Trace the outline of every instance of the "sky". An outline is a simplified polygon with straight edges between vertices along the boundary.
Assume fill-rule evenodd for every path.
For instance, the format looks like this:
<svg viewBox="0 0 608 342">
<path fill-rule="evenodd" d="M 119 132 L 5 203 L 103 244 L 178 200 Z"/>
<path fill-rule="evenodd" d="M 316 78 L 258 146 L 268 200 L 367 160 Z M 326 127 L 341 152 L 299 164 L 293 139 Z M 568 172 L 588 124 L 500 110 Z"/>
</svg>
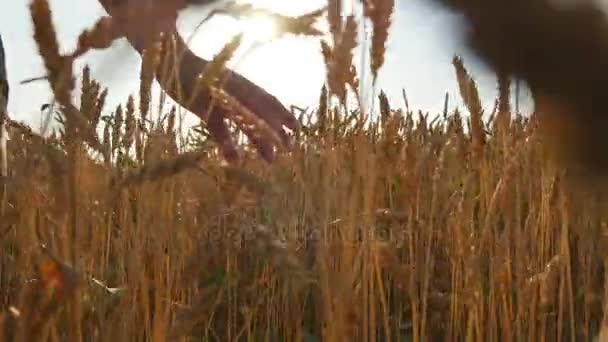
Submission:
<svg viewBox="0 0 608 342">
<path fill-rule="evenodd" d="M 451 61 L 455 54 L 460 55 L 479 86 L 481 97 L 487 111 L 491 111 L 496 93 L 496 76 L 474 57 L 464 46 L 461 34 L 462 25 L 457 16 L 444 10 L 429 6 L 425 0 L 397 1 L 387 48 L 385 63 L 380 73 L 377 85 L 388 95 L 393 107 L 403 107 L 403 90 L 406 94 L 410 108 L 434 114 L 442 111 L 445 93 L 450 93 L 450 109 L 462 106 Z M 267 43 L 236 59 L 229 65 L 279 98 L 286 106 L 295 105 L 302 108 L 314 108 L 325 78 L 325 71 L 318 39 L 291 36 Z M 44 75 L 44 69 L 32 36 L 32 25 L 28 7 L 30 0 L 5 0 L 0 3 L 0 32 L 4 41 L 11 94 L 8 111 L 13 119 L 36 125 L 41 119 L 40 106 L 51 101 L 48 84 L 44 81 L 22 85 L 21 80 Z M 105 110 L 110 112 L 118 103 L 125 103 L 128 96 L 137 94 L 140 58 L 123 38 L 107 50 L 91 52 L 78 60 L 79 67 L 88 64 L 91 68 L 93 77 L 109 88 L 109 100 Z M 211 58 L 239 29 L 238 23 L 229 18 L 218 18 L 207 23 L 193 35 L 195 26 L 207 15 L 207 9 L 185 10 L 180 16 L 178 27 L 183 36 L 190 41 L 193 51 L 202 57 Z M 90 27 L 105 13 L 96 0 L 49 0 L 61 49 L 67 51 L 75 46 L 78 35 L 83 29 Z M 270 8 L 284 14 L 295 15 L 321 7 L 326 3 L 322 0 L 248 0 L 254 4 Z M 242 26 L 252 33 L 256 26 Z M 522 98 L 525 103 L 527 95 L 524 91 Z M 191 121 L 197 119 L 190 114 Z"/>
</svg>

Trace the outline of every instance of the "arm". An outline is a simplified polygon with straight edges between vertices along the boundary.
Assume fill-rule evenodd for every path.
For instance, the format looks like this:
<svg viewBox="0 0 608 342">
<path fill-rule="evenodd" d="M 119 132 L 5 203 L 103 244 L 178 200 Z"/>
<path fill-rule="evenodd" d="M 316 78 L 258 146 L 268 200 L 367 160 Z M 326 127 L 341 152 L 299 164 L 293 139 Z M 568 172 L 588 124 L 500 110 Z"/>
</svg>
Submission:
<svg viewBox="0 0 608 342">
<path fill-rule="evenodd" d="M 212 106 L 209 94 L 198 94 L 192 102 L 188 101 L 195 90 L 197 76 L 209 62 L 197 56 L 190 50 L 177 31 L 176 24 L 178 11 L 184 8 L 188 5 L 186 0 L 156 0 L 152 1 L 138 0 L 98 0 L 111 17 L 115 27 L 141 55 L 146 48 L 159 41 L 160 33 L 165 34 L 164 45 L 174 44 L 175 51 L 165 48 L 161 55 L 160 67 L 165 64 L 176 68 L 177 83 L 162 75 L 159 69 L 156 73 L 156 78 L 164 91 L 175 101 L 205 121 L 212 135 L 228 159 L 236 159 L 236 149 L 225 121 L 232 114 L 218 106 Z M 263 121 L 278 134 L 285 145 L 290 142 L 284 128 L 295 129 L 297 122 L 291 112 L 286 109 L 277 98 L 241 75 L 227 69 L 221 77 L 226 80 L 224 88 L 227 93 L 235 98 Z M 274 160 L 274 145 L 270 137 L 260 137 L 252 131 L 244 131 L 262 156 L 268 161 Z"/>
</svg>

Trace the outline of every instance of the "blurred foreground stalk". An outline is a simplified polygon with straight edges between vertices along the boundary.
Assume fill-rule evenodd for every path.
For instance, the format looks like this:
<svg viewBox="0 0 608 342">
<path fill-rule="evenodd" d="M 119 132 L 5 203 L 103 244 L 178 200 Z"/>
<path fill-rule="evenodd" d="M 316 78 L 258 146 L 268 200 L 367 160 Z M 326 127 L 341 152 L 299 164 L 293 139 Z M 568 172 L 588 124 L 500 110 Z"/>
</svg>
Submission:
<svg viewBox="0 0 608 342">
<path fill-rule="evenodd" d="M 0 164 L 0 176 L 4 179 L 7 175 L 7 145 L 6 141 L 8 140 L 6 126 L 7 114 L 7 107 L 9 92 L 7 77 L 4 48 L 2 38 L 0 35 Z"/>
</svg>

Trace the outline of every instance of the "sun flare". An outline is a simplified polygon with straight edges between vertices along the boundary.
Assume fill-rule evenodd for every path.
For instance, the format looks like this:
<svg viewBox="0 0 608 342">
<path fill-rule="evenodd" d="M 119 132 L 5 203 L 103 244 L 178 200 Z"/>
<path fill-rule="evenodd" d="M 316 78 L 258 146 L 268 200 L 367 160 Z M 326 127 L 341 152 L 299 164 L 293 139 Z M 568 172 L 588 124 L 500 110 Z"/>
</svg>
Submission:
<svg viewBox="0 0 608 342">
<path fill-rule="evenodd" d="M 286 16 L 298 16 L 317 10 L 327 4 L 326 0 L 289 1 L 285 0 L 236 0 L 239 5 L 247 4 L 262 10 L 246 15 L 235 15 L 218 16 L 208 22 L 197 32 L 192 44 L 197 54 L 204 58 L 211 59 L 237 34 L 243 33 L 243 44 L 228 64 L 228 66 L 262 87 L 286 104 L 304 107 L 317 101 L 317 93 L 301 91 L 303 87 L 321 88 L 325 79 L 325 66 L 323 57 L 319 51 L 319 38 L 286 34 L 282 33 L 282 24 L 272 15 L 265 12 L 265 10 Z M 200 15 L 193 12 L 190 20 L 193 28 L 197 25 Z M 295 86 L 294 80 L 299 80 Z M 323 24 L 321 19 L 319 26 Z"/>
<path fill-rule="evenodd" d="M 271 40 L 277 36 L 279 32 L 278 31 L 277 25 L 273 18 L 267 15 L 257 14 L 250 17 L 242 18 L 238 24 L 240 28 L 241 32 L 243 32 L 245 36 L 249 37 L 249 38 L 258 42 L 266 42 Z"/>
</svg>

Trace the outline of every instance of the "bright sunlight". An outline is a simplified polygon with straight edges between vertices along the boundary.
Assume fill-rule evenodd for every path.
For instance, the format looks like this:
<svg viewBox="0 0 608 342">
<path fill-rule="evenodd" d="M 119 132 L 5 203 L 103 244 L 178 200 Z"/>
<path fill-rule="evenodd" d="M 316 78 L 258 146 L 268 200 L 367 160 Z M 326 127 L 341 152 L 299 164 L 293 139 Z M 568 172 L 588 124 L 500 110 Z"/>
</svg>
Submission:
<svg viewBox="0 0 608 342">
<path fill-rule="evenodd" d="M 320 89 L 325 79 L 325 69 L 319 46 L 319 38 L 288 35 L 280 35 L 279 26 L 272 17 L 261 12 L 257 12 L 249 16 L 243 16 L 238 20 L 232 17 L 221 15 L 215 17 L 200 28 L 195 35 L 191 44 L 196 53 L 205 58 L 213 58 L 231 38 L 240 33 L 244 34 L 243 45 L 229 63 L 229 66 L 263 87 L 289 105 L 305 106 L 317 100 L 317 92 L 304 92 L 301 88 L 311 88 Z M 263 8 L 282 15 L 297 16 L 317 10 L 327 5 L 326 0 L 289 1 L 285 0 L 241 0 L 239 4 L 249 4 L 257 8 Z M 201 12 L 192 12 L 184 17 L 186 26 L 194 27 L 201 18 Z M 322 21 L 318 24 L 321 30 L 325 30 Z M 186 37 L 193 31 L 184 31 Z M 298 80 L 298 84 L 294 86 L 294 80 Z"/>
<path fill-rule="evenodd" d="M 240 19 L 238 22 L 240 29 L 244 34 L 244 35 L 257 42 L 267 42 L 271 40 L 277 36 L 278 32 L 276 24 L 272 18 L 266 15 L 262 14 L 256 14 L 252 16 Z"/>
</svg>

